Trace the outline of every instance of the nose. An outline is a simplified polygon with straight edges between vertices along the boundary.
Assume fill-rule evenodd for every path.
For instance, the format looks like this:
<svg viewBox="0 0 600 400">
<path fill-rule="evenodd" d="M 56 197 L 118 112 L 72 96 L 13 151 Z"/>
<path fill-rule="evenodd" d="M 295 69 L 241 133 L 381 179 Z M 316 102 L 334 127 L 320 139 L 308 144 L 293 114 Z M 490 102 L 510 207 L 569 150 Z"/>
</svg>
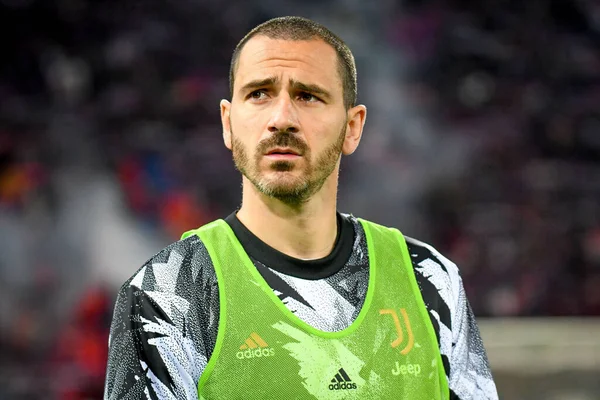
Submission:
<svg viewBox="0 0 600 400">
<path fill-rule="evenodd" d="M 283 93 L 274 105 L 271 118 L 268 124 L 268 130 L 272 133 L 280 132 L 295 133 L 299 133 L 299 125 L 297 111 L 289 95 Z"/>
</svg>

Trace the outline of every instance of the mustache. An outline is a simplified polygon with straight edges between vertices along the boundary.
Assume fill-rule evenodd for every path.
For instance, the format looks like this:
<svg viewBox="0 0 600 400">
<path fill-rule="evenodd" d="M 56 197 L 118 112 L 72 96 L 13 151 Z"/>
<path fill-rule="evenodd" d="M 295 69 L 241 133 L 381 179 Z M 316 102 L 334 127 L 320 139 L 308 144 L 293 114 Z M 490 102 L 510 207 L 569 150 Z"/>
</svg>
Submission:
<svg viewBox="0 0 600 400">
<path fill-rule="evenodd" d="M 304 141 L 294 134 L 286 132 L 279 132 L 274 134 L 268 138 L 263 140 L 258 144 L 257 149 L 257 154 L 264 154 L 270 149 L 274 147 L 284 147 L 289 148 L 297 152 L 301 155 L 304 155 L 308 150 L 308 145 Z"/>
</svg>

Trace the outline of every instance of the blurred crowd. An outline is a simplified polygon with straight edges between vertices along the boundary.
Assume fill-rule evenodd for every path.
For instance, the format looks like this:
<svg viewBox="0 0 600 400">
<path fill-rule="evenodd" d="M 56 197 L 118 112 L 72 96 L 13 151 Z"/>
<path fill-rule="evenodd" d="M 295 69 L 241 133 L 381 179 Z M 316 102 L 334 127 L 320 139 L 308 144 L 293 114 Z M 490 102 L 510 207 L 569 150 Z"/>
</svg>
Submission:
<svg viewBox="0 0 600 400">
<path fill-rule="evenodd" d="M 453 7 L 433 2 L 419 2 L 412 12 L 401 16 L 392 30 L 392 42 L 411 59 L 409 80 L 420 107 L 439 120 L 441 130 L 447 129 L 472 141 L 475 150 L 468 164 L 451 179 L 445 176 L 432 186 L 425 202 L 426 214 L 433 228 L 434 240 L 442 251 L 461 267 L 467 291 L 477 315 L 600 315 L 600 201 L 600 33 L 600 3 L 591 1 L 495 1 L 478 4 L 459 2 Z"/>
<path fill-rule="evenodd" d="M 247 1 L 185 0 L 172 1 L 0 0 L 0 24 L 11 33 L 0 37 L 0 233 L 0 398 L 98 398 L 102 390 L 109 323 L 116 290 L 146 259 L 184 231 L 230 213 L 239 203 L 239 179 L 220 137 L 218 100 L 228 96 L 227 72 L 232 49 L 248 29 L 273 16 L 296 13 L 319 20 L 341 34 L 355 52 L 359 74 L 359 100 L 370 107 L 364 142 L 358 154 L 344 161 L 340 202 L 343 210 L 401 228 L 408 235 L 428 241 L 460 266 L 469 299 L 478 316 L 560 315 L 600 315 L 600 155 L 600 3 L 594 0 L 465 1 L 305 1 L 301 6 L 285 1 Z"/>
</svg>

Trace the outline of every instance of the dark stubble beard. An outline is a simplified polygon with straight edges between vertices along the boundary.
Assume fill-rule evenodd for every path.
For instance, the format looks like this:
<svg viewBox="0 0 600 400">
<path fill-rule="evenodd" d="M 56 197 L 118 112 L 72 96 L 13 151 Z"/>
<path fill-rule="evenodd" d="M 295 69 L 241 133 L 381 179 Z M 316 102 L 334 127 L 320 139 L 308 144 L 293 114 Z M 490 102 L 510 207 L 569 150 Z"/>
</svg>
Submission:
<svg viewBox="0 0 600 400">
<path fill-rule="evenodd" d="M 244 146 L 232 131 L 232 150 L 233 160 L 237 169 L 264 195 L 275 198 L 289 205 L 299 205 L 309 200 L 311 196 L 320 190 L 327 179 L 333 172 L 341 155 L 346 132 L 346 123 L 343 127 L 334 143 L 322 152 L 313 164 L 312 159 L 312 153 L 305 142 L 297 137 L 294 133 L 278 132 L 258 143 L 252 163 Z M 287 177 L 277 180 L 266 180 L 260 170 L 260 163 L 266 151 L 274 147 L 289 147 L 304 157 L 305 167 L 300 177 L 291 179 Z M 284 173 L 294 168 L 294 163 L 287 161 L 276 161 L 267 166 L 270 170 Z"/>
</svg>

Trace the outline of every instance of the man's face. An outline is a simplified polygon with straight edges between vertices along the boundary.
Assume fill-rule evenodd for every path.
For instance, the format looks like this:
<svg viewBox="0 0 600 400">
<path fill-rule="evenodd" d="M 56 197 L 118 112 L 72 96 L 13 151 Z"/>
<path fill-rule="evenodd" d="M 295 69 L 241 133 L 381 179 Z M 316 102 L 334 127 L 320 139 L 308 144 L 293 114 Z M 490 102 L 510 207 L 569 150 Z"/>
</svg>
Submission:
<svg viewBox="0 0 600 400">
<path fill-rule="evenodd" d="M 347 122 L 347 113 L 343 103 L 342 83 L 337 69 L 338 65 L 336 51 L 322 40 L 298 41 L 275 40 L 260 35 L 248 41 L 240 54 L 235 80 L 233 95 L 228 115 L 222 114 L 229 126 L 230 138 L 225 138 L 226 145 L 232 150 L 234 162 L 239 171 L 262 193 L 289 202 L 303 202 L 319 190 L 325 182 L 337 169 L 344 144 Z"/>
</svg>

